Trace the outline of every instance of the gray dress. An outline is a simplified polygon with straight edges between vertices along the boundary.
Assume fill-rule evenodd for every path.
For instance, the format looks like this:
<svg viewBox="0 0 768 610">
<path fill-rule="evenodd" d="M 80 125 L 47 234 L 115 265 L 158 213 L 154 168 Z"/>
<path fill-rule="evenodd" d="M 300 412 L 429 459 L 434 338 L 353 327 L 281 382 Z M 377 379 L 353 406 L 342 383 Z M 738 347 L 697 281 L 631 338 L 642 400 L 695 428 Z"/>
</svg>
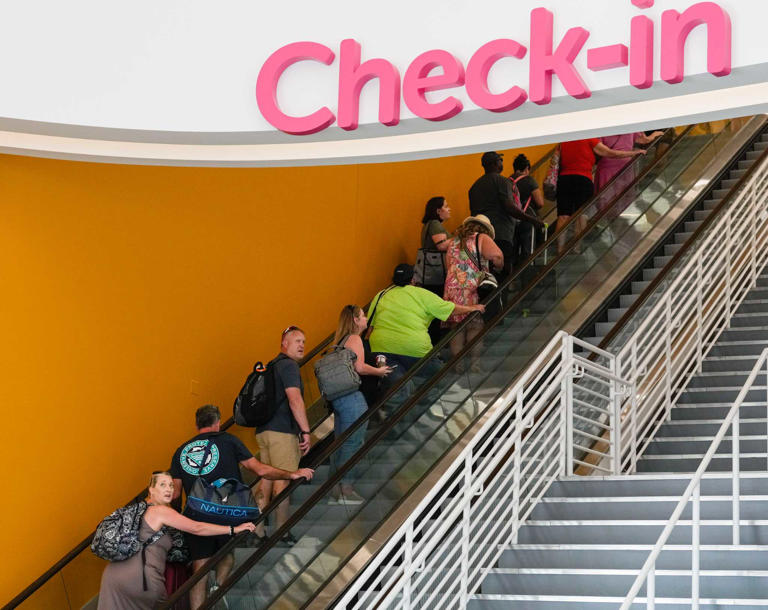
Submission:
<svg viewBox="0 0 768 610">
<path fill-rule="evenodd" d="M 110 563 L 105 569 L 102 576 L 97 610 L 152 610 L 157 602 L 166 597 L 165 580 L 166 557 L 172 545 L 172 538 L 167 533 L 154 543 L 145 548 L 145 572 L 148 591 L 143 591 L 141 552 L 124 561 Z M 143 541 L 148 539 L 155 533 L 142 517 L 139 539 Z"/>
</svg>

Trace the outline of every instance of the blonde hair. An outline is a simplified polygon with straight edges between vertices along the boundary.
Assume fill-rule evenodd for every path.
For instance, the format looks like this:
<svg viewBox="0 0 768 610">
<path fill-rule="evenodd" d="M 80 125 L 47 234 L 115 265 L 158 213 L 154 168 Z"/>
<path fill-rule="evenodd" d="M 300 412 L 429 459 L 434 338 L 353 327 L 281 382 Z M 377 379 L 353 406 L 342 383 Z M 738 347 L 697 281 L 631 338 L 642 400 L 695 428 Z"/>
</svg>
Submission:
<svg viewBox="0 0 768 610">
<path fill-rule="evenodd" d="M 155 487 L 160 476 L 167 476 L 173 478 L 169 471 L 156 471 L 152 473 L 148 487 L 149 488 Z"/>
<path fill-rule="evenodd" d="M 490 235 L 490 231 L 486 225 L 482 223 L 473 221 L 469 221 L 462 224 L 456 231 L 456 236 L 460 238 L 463 242 L 468 237 L 476 233 Z"/>
<path fill-rule="evenodd" d="M 337 328 L 334 338 L 334 345 L 337 345 L 344 337 L 349 335 L 358 334 L 358 332 L 355 321 L 362 311 L 362 308 L 355 305 L 346 305 L 341 311 Z"/>
</svg>

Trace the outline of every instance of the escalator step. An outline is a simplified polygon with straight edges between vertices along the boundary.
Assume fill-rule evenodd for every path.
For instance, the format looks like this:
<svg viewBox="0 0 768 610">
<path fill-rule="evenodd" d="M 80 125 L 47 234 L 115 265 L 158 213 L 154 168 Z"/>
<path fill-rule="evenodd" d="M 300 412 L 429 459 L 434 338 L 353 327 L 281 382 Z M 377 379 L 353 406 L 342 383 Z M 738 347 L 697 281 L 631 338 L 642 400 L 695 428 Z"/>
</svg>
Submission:
<svg viewBox="0 0 768 610">
<path fill-rule="evenodd" d="M 654 259 L 654 266 L 657 268 L 662 268 L 666 266 L 671 260 L 673 256 L 655 256 Z"/>
<path fill-rule="evenodd" d="M 680 233 L 675 233 L 674 240 L 676 244 L 684 244 L 691 236 L 693 232 L 684 232 Z M 633 290 L 634 293 L 634 287 Z"/>
<path fill-rule="evenodd" d="M 643 270 L 643 281 L 650 281 L 654 279 L 658 275 L 662 268 L 660 267 L 656 267 L 652 268 L 647 268 Z"/>
<path fill-rule="evenodd" d="M 628 308 L 612 308 L 607 311 L 608 321 L 614 323 L 618 321 L 626 312 Z"/>
<path fill-rule="evenodd" d="M 702 221 L 688 221 L 690 222 L 685 222 L 684 226 L 685 230 L 687 233 L 691 233 L 695 231 L 700 226 L 701 222 Z"/>
<path fill-rule="evenodd" d="M 672 244 L 667 244 L 664 249 L 665 255 L 672 256 L 678 252 L 683 245 L 679 243 L 674 243 Z"/>
<path fill-rule="evenodd" d="M 635 302 L 639 296 L 639 294 L 626 294 L 620 296 L 620 304 L 622 308 L 627 308 L 631 306 Z"/>
</svg>

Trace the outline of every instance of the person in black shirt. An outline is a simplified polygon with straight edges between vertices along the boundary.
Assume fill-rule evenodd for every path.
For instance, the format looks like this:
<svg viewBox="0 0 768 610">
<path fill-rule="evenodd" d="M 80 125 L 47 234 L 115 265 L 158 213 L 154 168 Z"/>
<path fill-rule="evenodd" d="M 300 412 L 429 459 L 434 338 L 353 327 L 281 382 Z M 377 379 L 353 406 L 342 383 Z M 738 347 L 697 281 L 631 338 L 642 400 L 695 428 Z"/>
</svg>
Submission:
<svg viewBox="0 0 768 610">
<path fill-rule="evenodd" d="M 303 478 L 311 481 L 314 473 L 313 469 L 303 468 L 290 472 L 267 465 L 258 461 L 238 438 L 220 430 L 220 411 L 215 405 L 205 405 L 196 411 L 197 435 L 180 446 L 173 455 L 170 470 L 174 486 L 173 499 L 179 498 L 182 487 L 187 495 L 198 477 L 202 477 L 209 482 L 222 478 L 241 480 L 239 465 L 268 480 L 294 480 Z M 191 559 L 195 572 L 229 540 L 229 536 L 219 536 L 205 537 L 186 534 Z M 190 602 L 193 610 L 201 606 L 205 598 L 205 579 L 201 579 L 190 591 Z M 229 575 L 235 558 L 231 555 L 219 562 L 216 568 L 216 582 L 221 583 Z M 211 445 L 205 463 L 202 462 L 207 444 Z"/>
<path fill-rule="evenodd" d="M 513 162 L 514 173 L 510 178 L 517 186 L 523 211 L 537 217 L 537 213 L 544 205 L 543 193 L 535 179 L 530 175 L 531 165 L 529 159 L 523 154 L 519 154 Z M 531 255 L 533 250 L 532 246 L 533 242 L 532 238 L 536 229 L 532 224 L 526 221 L 522 221 L 518 225 L 516 234 L 517 256 L 517 265 L 525 262 Z"/>
<path fill-rule="evenodd" d="M 512 181 L 501 175 L 503 171 L 503 155 L 496 152 L 487 152 L 482 155 L 481 163 L 486 173 L 476 180 L 469 191 L 469 199 L 471 215 L 476 216 L 481 213 L 489 218 L 495 230 L 496 236 L 495 240 L 504 255 L 505 265 L 503 276 L 507 276 L 515 259 L 515 235 L 517 221 L 526 221 L 537 227 L 543 228 L 544 224 L 536 217 L 525 213 L 515 204 L 514 187 Z"/>
</svg>

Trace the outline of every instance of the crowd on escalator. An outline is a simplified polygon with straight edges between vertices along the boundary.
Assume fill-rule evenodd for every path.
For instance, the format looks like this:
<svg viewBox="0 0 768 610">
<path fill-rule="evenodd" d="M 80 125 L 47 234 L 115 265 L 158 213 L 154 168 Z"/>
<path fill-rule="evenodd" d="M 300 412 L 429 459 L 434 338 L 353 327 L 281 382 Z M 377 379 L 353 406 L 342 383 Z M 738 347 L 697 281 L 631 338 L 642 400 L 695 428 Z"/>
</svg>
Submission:
<svg viewBox="0 0 768 610">
<path fill-rule="evenodd" d="M 531 161 L 519 154 L 513 161 L 513 172 L 505 177 L 503 154 L 488 151 L 480 157 L 484 173 L 468 189 L 470 214 L 453 232 L 444 225 L 452 214 L 445 197 L 431 197 L 422 216 L 421 246 L 414 265 L 400 264 L 393 271 L 392 284 L 375 295 L 367 310 L 357 305 L 345 305 L 340 313 L 333 348 L 315 366 L 319 387 L 334 416 L 334 434 L 338 437 L 355 423 L 371 406 L 389 393 L 403 376 L 433 350 L 433 346 L 445 333 L 458 328 L 447 347 L 451 355 L 459 354 L 483 328 L 484 316 L 495 314 L 482 302 L 534 254 L 549 228 L 539 215 L 547 199 L 556 199 L 558 231 L 600 188 L 618 188 L 614 179 L 635 156 L 646 153 L 635 145 L 647 145 L 663 132 L 562 143 L 554 156 L 544 186 L 531 177 Z M 166 560 L 177 552 L 195 571 L 227 544 L 231 536 L 248 530 L 251 544 L 258 545 L 266 533 L 257 531 L 250 519 L 285 489 L 290 480 L 311 479 L 314 471 L 299 467 L 312 442 L 299 365 L 304 355 L 305 334 L 299 326 L 288 326 L 280 337 L 280 353 L 266 367 L 254 367 L 236 402 L 240 404 L 243 425 L 254 427 L 259 450 L 257 460 L 240 439 L 221 430 L 221 415 L 217 407 L 208 404 L 196 411 L 197 434 L 176 449 L 169 470 L 153 473 L 147 498 L 133 512 L 118 514 L 119 524 L 132 521 L 137 552 L 125 561 L 114 561 L 104 570 L 98 609 L 151 608 L 175 588 L 186 575 L 166 571 Z M 233 565 L 232 556 L 219 561 L 210 584 L 203 578 L 190 590 L 190 608 L 198 608 L 209 592 L 225 580 Z M 211 517 L 203 504 L 222 497 L 221 487 L 250 510 L 248 514 Z M 364 445 L 366 426 L 358 427 L 332 455 L 331 474 Z M 356 507 L 366 501 L 354 486 L 354 471 L 348 471 L 328 503 Z M 117 511 L 101 523 L 92 548 L 99 548 L 106 559 L 117 551 L 110 547 L 108 526 L 114 528 Z M 273 512 L 274 526 L 279 528 L 288 519 L 288 501 L 283 501 Z M 255 494 L 242 481 L 240 467 L 262 478 Z M 442 364 L 438 358 L 430 359 L 420 376 L 429 378 Z M 184 489 L 186 504 L 183 515 L 170 507 Z M 482 373 L 482 355 L 472 353 L 469 368 Z M 289 531 L 278 541 L 287 548 L 297 543 Z"/>
</svg>

